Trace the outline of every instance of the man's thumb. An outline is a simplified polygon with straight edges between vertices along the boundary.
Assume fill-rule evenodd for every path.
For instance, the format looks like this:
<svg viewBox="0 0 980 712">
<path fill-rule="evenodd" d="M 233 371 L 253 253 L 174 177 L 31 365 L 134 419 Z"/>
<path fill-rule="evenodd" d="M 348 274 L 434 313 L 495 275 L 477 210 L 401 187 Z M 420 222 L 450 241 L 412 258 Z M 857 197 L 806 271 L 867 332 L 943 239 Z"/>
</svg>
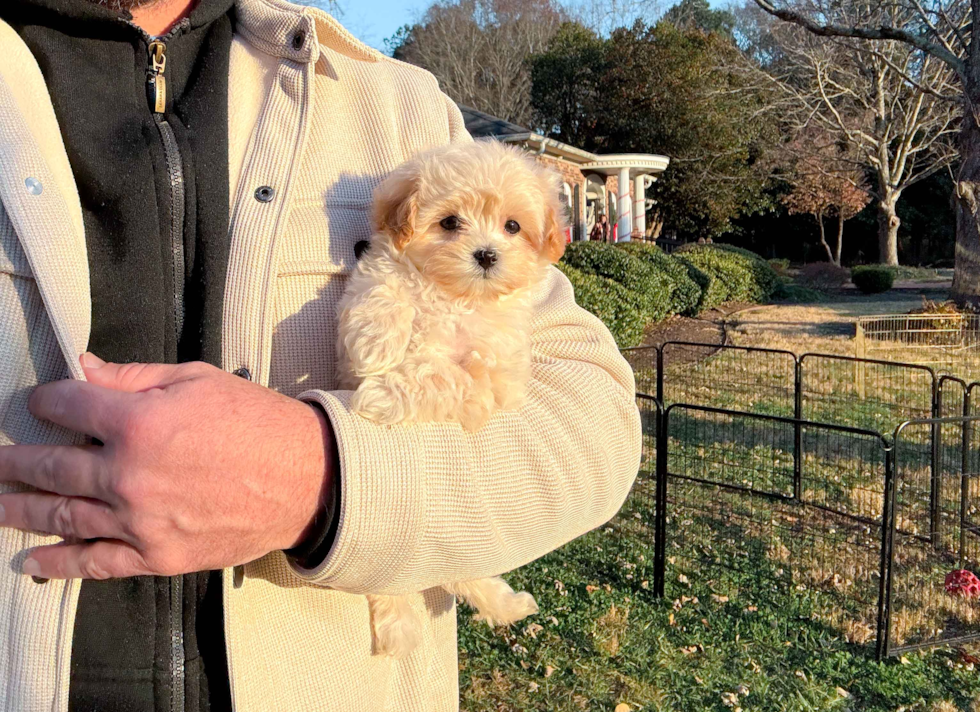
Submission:
<svg viewBox="0 0 980 712">
<path fill-rule="evenodd" d="M 185 380 L 189 374 L 181 374 L 179 365 L 134 363 L 124 364 L 107 363 L 93 354 L 86 352 L 79 359 L 88 381 L 93 384 L 114 390 L 133 393 L 166 386 L 180 380 Z"/>
</svg>

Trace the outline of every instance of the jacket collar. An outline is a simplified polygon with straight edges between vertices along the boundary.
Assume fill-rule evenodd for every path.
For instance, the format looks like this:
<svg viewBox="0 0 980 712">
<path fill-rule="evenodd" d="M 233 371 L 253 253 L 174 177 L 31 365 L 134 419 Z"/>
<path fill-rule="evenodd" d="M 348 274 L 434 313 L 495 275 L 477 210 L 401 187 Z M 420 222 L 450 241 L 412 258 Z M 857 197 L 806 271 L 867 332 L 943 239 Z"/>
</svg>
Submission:
<svg viewBox="0 0 980 712">
<path fill-rule="evenodd" d="M 314 63 L 319 59 L 321 47 L 358 60 L 372 62 L 377 61 L 384 55 L 356 39 L 332 17 L 318 8 L 297 6 L 284 0 L 236 0 L 236 30 L 259 49 L 271 55 L 301 63 Z"/>
</svg>

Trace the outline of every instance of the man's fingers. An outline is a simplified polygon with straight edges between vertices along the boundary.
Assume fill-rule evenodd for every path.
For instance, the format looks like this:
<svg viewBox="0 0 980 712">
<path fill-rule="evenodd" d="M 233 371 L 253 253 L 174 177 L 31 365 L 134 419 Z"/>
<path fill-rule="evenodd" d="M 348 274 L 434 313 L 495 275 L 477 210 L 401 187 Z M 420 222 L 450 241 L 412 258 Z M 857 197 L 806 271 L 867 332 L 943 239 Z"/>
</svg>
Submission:
<svg viewBox="0 0 980 712">
<path fill-rule="evenodd" d="M 95 500 L 35 492 L 0 495 L 0 506 L 2 510 L 0 526 L 38 533 L 56 535 L 68 539 L 90 539 L 101 538 L 118 539 L 134 543 L 111 508 L 104 503 Z"/>
<path fill-rule="evenodd" d="M 135 363 L 123 364 L 107 363 L 90 353 L 85 353 L 79 358 L 86 376 L 90 383 L 117 391 L 132 393 L 142 392 L 154 388 L 161 388 L 199 375 L 205 365 L 192 363 L 179 365 Z"/>
<path fill-rule="evenodd" d="M 84 497 L 103 500 L 111 503 L 113 499 L 100 446 L 66 446 L 14 445 L 0 447 L 0 481 L 21 483 L 46 492 L 69 496 Z"/>
<path fill-rule="evenodd" d="M 23 567 L 23 574 L 46 579 L 97 579 L 120 578 L 152 574 L 140 554 L 134 547 L 122 542 L 110 540 L 100 540 L 89 543 L 65 543 L 42 547 L 33 550 L 25 561 Z"/>
<path fill-rule="evenodd" d="M 124 395 L 94 384 L 76 380 L 61 380 L 44 384 L 34 388 L 29 401 L 29 409 L 34 416 L 77 432 L 105 441 L 118 430 L 118 426 L 127 405 Z"/>
</svg>

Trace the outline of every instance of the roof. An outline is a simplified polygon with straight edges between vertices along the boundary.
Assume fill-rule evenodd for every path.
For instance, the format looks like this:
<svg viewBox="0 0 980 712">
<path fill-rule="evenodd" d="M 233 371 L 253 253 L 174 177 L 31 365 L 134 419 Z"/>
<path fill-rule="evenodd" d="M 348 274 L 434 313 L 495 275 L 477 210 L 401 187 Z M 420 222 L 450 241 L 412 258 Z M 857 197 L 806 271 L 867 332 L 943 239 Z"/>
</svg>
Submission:
<svg viewBox="0 0 980 712">
<path fill-rule="evenodd" d="M 623 169 L 629 169 L 631 178 L 641 175 L 657 175 L 663 172 L 669 164 L 669 157 L 653 154 L 632 154 L 598 155 L 544 136 L 528 129 L 465 105 L 457 104 L 464 118 L 467 131 L 475 138 L 486 138 L 491 137 L 503 142 L 522 145 L 529 150 L 567 161 L 582 170 L 613 176 Z"/>
<path fill-rule="evenodd" d="M 530 133 L 528 129 L 459 103 L 458 107 L 462 113 L 467 131 L 475 138 L 482 137 L 504 137 L 514 135 L 526 135 Z"/>
</svg>

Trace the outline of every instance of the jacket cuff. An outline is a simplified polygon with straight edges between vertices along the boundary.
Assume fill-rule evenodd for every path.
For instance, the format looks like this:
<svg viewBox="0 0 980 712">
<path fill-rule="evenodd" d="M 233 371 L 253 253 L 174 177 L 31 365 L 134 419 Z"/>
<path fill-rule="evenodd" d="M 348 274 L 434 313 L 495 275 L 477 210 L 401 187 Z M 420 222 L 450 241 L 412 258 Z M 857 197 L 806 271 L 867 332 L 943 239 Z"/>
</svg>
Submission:
<svg viewBox="0 0 980 712">
<path fill-rule="evenodd" d="M 315 569 L 326 559 L 335 539 L 340 517 L 341 477 L 339 464 L 335 454 L 334 461 L 331 466 L 334 475 L 331 481 L 329 491 L 324 494 L 324 501 L 317 513 L 313 525 L 313 530 L 305 540 L 295 547 L 284 551 L 287 557 L 298 567 L 304 569 Z M 309 403 L 313 407 L 322 410 L 318 403 Z"/>
<path fill-rule="evenodd" d="M 295 573 L 306 582 L 354 593 L 373 590 L 381 583 L 392 579 L 411 556 L 425 532 L 424 453 L 431 444 L 424 443 L 423 428 L 379 425 L 355 414 L 350 407 L 351 391 L 309 391 L 300 395 L 299 399 L 322 407 L 333 429 L 339 460 L 337 526 L 323 559 L 317 564 L 312 556 L 306 564 L 296 558 L 289 559 Z"/>
</svg>

